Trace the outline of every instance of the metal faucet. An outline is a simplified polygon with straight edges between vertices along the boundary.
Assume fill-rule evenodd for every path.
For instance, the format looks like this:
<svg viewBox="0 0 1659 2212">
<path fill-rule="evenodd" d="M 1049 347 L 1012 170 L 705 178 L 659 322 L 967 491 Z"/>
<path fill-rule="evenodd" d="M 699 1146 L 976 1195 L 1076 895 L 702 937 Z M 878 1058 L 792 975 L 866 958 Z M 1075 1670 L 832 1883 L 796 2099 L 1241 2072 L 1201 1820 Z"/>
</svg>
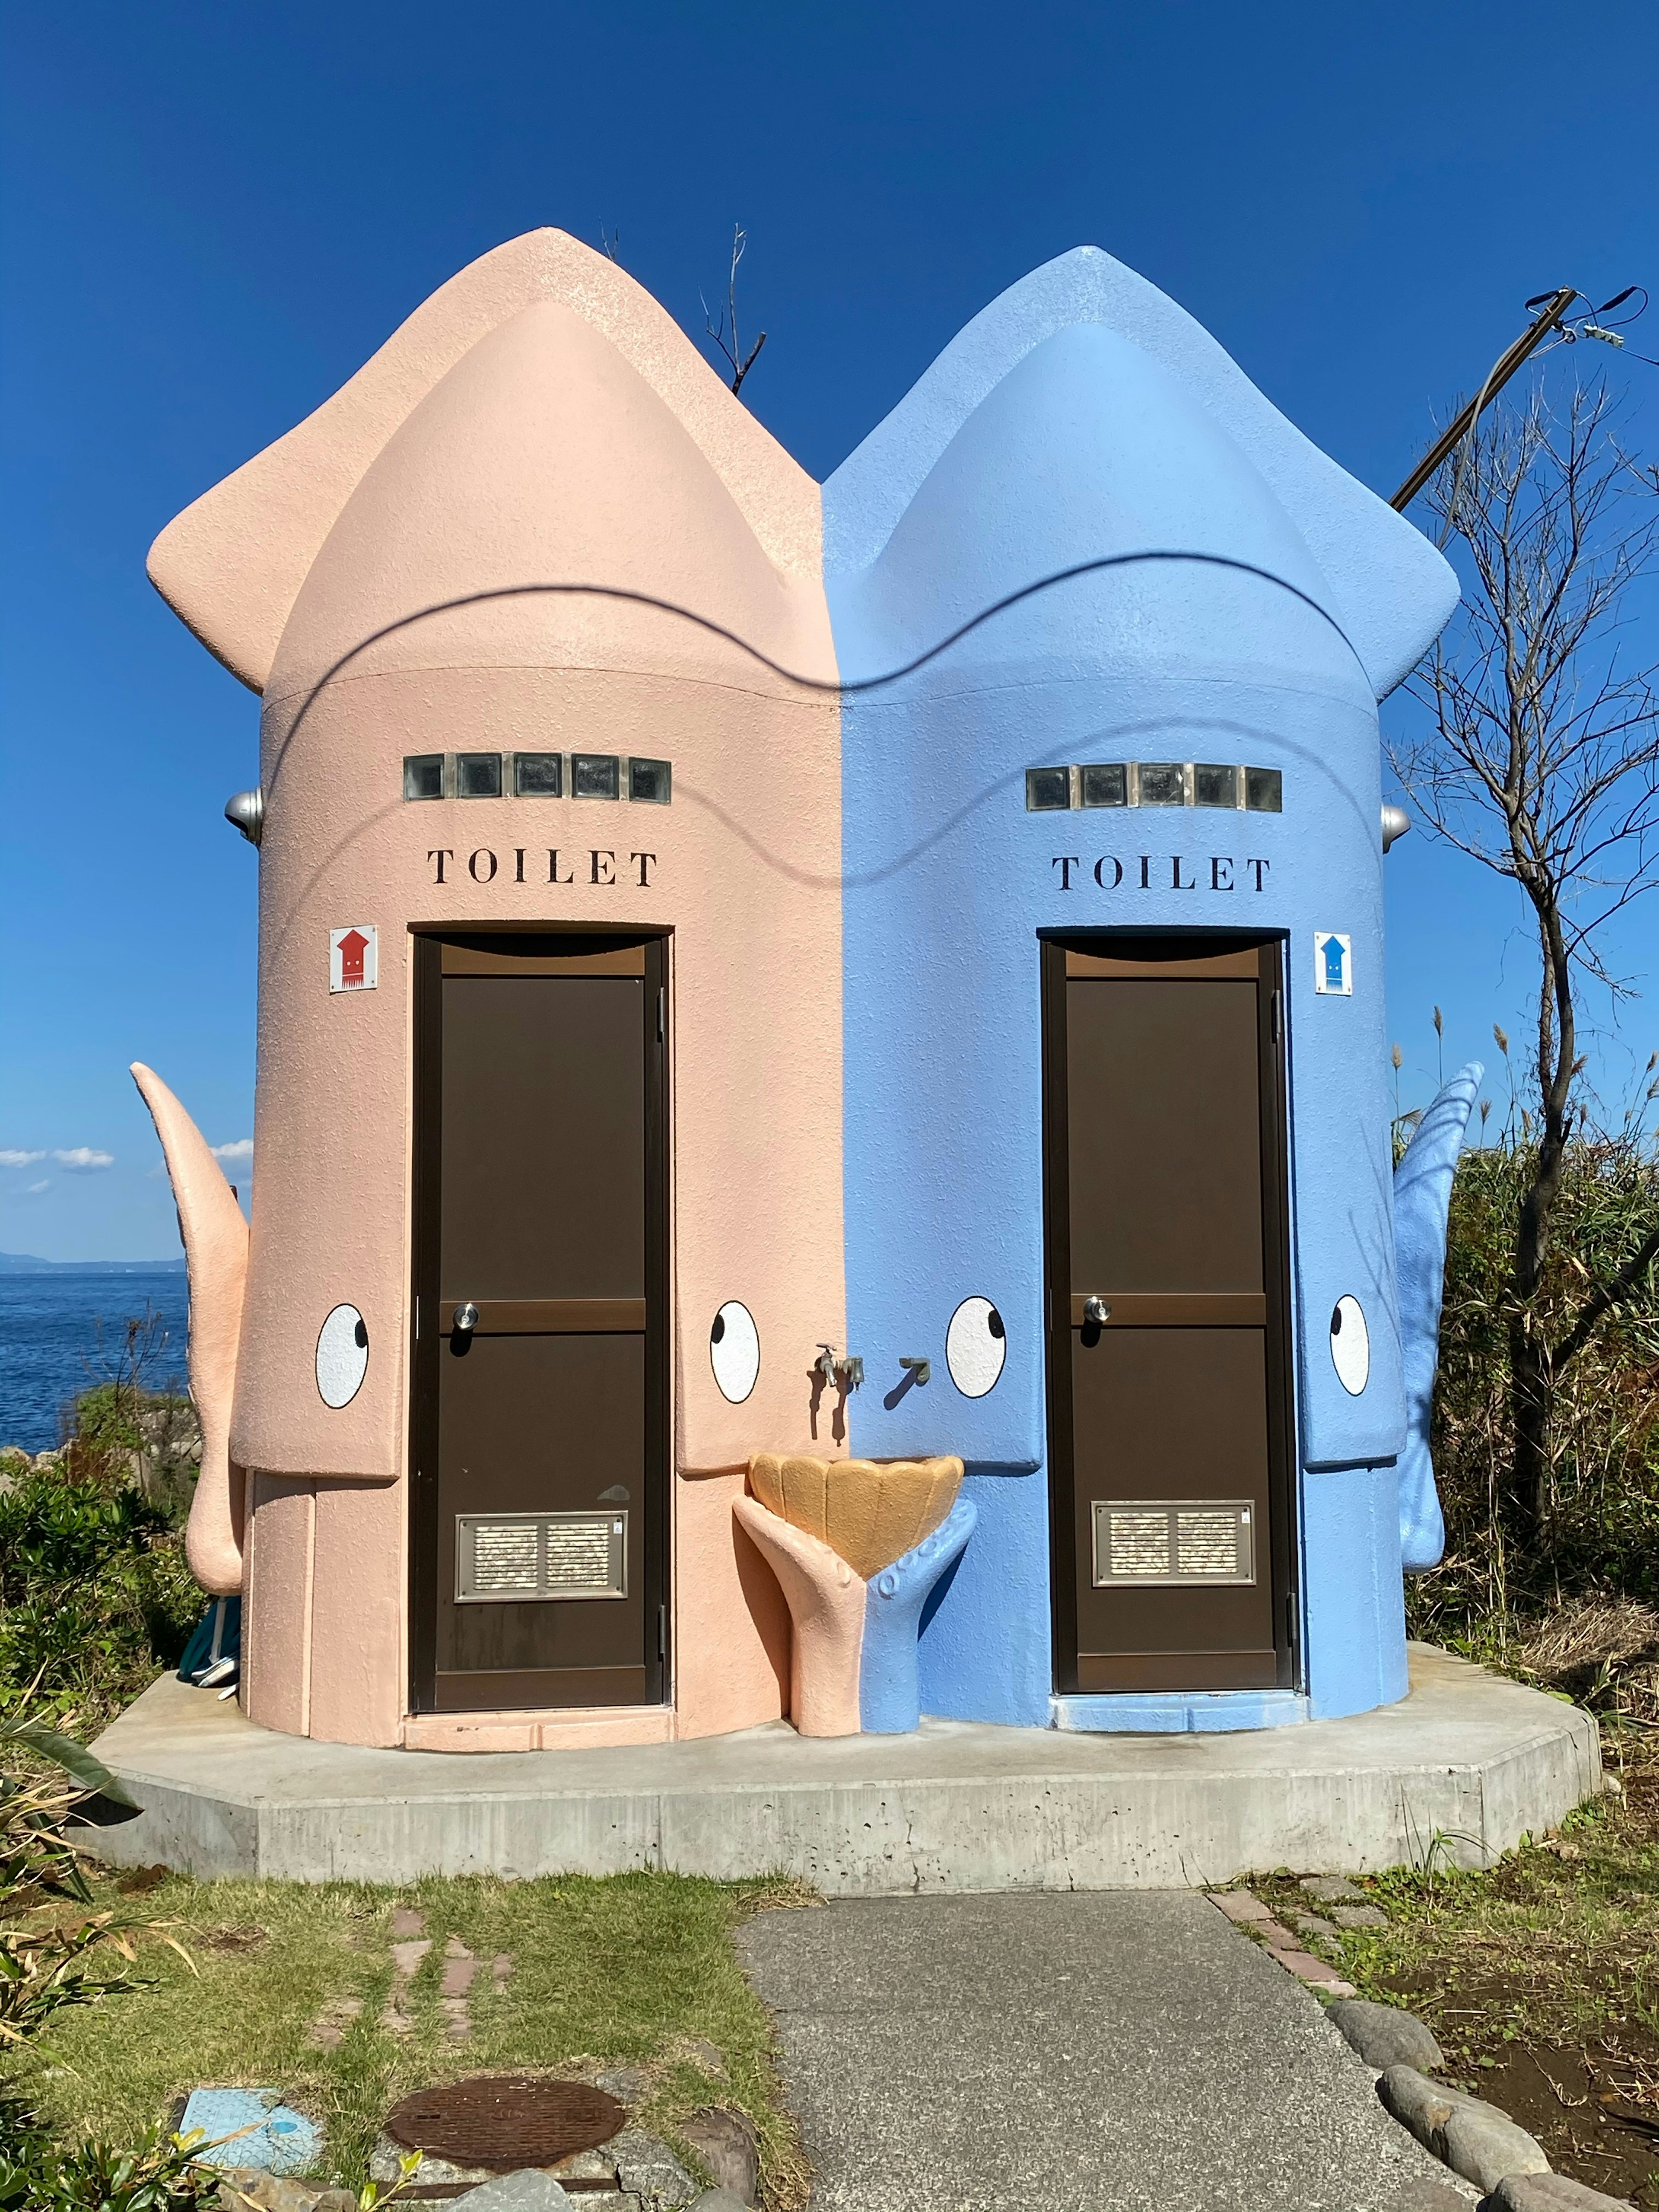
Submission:
<svg viewBox="0 0 1659 2212">
<path fill-rule="evenodd" d="M 820 1343 L 818 1358 L 813 1364 L 814 1371 L 822 1376 L 826 1384 L 834 1387 L 839 1382 L 843 1389 L 849 1392 L 860 1387 L 864 1379 L 864 1362 L 861 1357 L 849 1354 L 837 1358 L 833 1343 Z"/>
</svg>

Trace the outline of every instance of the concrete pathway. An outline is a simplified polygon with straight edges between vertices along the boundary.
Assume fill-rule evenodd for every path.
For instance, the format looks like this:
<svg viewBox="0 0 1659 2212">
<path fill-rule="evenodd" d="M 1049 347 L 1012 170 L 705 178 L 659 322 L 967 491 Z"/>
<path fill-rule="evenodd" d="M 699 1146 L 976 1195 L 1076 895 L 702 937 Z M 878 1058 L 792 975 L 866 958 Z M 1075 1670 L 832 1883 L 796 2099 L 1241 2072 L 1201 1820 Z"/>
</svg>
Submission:
<svg viewBox="0 0 1659 2212">
<path fill-rule="evenodd" d="M 1317 2001 L 1198 1894 L 1143 1892 L 847 1900 L 761 1916 L 738 1938 L 752 1981 L 777 2016 L 786 2084 L 815 2169 L 813 2212 L 1466 2212 L 1475 2196 L 1386 2117 L 1366 2069 L 1323 2018 Z"/>
</svg>

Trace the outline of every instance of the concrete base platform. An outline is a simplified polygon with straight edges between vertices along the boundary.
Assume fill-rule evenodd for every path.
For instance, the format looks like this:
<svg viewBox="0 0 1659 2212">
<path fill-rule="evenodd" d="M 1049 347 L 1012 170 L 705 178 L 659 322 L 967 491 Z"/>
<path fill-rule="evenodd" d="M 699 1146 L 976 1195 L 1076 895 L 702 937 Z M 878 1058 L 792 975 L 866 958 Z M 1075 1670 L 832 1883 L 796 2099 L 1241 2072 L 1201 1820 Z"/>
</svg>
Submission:
<svg viewBox="0 0 1659 2212">
<path fill-rule="evenodd" d="M 451 1753 L 330 1745 L 263 1730 L 214 1696 L 164 1677 L 107 1730 L 95 1747 L 145 1808 L 141 1817 L 102 1831 L 100 1850 L 119 1864 L 166 1863 L 198 1875 L 403 1882 L 428 1873 L 532 1875 L 659 1869 L 726 1878 L 786 1870 L 830 1895 L 1199 1887 L 1273 1867 L 1351 1873 L 1422 1861 L 1436 1843 L 1454 1863 L 1478 1866 L 1553 1822 L 1601 1785 L 1597 1735 L 1589 1715 L 1424 1645 L 1413 1645 L 1411 1694 L 1398 1705 L 1352 1718 L 1245 1734 L 1083 1735 L 929 1720 L 912 1736 L 805 1741 L 784 1723 L 705 1741 L 565 1752 Z"/>
</svg>

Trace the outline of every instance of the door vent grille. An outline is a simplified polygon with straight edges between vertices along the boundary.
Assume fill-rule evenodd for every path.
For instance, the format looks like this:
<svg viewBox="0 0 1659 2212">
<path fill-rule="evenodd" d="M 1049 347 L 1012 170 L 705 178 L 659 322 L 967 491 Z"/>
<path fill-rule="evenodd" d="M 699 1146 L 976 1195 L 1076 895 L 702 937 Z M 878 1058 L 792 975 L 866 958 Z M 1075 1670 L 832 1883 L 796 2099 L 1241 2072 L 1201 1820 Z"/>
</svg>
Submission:
<svg viewBox="0 0 1659 2212">
<path fill-rule="evenodd" d="M 627 1511 L 612 1509 L 603 1512 L 456 1516 L 456 1601 L 492 1603 L 627 1596 Z"/>
<path fill-rule="evenodd" d="M 1092 1507 L 1094 1587 L 1252 1584 L 1255 1580 L 1254 1504 L 1247 1499 L 1192 1500 L 1094 1501 Z"/>
</svg>

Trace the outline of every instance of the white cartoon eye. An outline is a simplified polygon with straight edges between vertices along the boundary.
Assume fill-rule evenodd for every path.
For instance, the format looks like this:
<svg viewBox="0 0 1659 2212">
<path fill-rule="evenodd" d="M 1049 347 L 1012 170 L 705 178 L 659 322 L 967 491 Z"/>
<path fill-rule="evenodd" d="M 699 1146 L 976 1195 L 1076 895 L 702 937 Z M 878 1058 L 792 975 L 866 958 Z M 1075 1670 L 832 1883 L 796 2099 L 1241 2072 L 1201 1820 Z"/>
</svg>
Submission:
<svg viewBox="0 0 1659 2212">
<path fill-rule="evenodd" d="M 960 1392 L 970 1398 L 982 1397 L 994 1388 L 1002 1371 L 1006 1351 L 1005 1327 L 999 1310 L 988 1298 L 977 1296 L 964 1299 L 954 1311 L 946 1332 L 946 1359 L 951 1376 Z"/>
<path fill-rule="evenodd" d="M 760 1363 L 760 1346 L 757 1326 L 748 1309 L 741 1302 L 731 1301 L 722 1305 L 714 1317 L 710 1332 L 710 1359 L 716 1382 L 726 1400 L 735 1404 L 744 1402 L 756 1387 Z"/>
<path fill-rule="evenodd" d="M 1370 1358 L 1368 1328 L 1362 1309 L 1352 1296 L 1340 1297 L 1330 1317 L 1330 1340 L 1332 1359 L 1339 1379 L 1348 1394 L 1357 1396 L 1363 1392 L 1368 1382 Z"/>
<path fill-rule="evenodd" d="M 368 1358 L 368 1334 L 364 1319 L 356 1307 L 345 1303 L 334 1308 L 325 1319 L 317 1343 L 315 1364 L 318 1388 L 324 1402 L 331 1408 L 343 1407 L 355 1397 L 365 1377 Z"/>
</svg>

